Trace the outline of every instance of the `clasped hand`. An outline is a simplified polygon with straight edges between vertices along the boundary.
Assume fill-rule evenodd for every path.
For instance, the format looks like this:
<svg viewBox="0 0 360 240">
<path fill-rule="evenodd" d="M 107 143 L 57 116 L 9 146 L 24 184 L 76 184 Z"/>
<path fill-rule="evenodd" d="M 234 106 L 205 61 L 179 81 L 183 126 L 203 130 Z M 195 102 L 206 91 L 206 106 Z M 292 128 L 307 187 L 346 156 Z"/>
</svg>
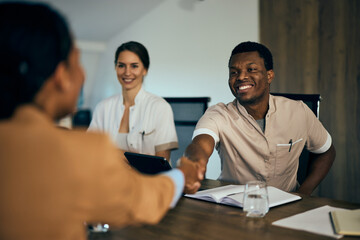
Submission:
<svg viewBox="0 0 360 240">
<path fill-rule="evenodd" d="M 177 166 L 183 173 L 185 178 L 185 182 L 184 193 L 190 194 L 194 193 L 200 188 L 201 184 L 200 182 L 203 180 L 204 176 L 204 170 L 201 164 L 197 163 L 199 162 L 194 162 L 185 157 L 181 157 L 178 161 Z"/>
</svg>

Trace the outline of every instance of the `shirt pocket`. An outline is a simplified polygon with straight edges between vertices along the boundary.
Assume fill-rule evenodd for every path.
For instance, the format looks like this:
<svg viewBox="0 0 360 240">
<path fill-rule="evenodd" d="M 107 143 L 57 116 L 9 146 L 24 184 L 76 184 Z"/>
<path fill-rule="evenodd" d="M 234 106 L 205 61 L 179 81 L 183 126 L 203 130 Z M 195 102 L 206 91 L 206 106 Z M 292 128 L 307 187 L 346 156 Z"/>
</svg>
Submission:
<svg viewBox="0 0 360 240">
<path fill-rule="evenodd" d="M 145 130 L 140 132 L 142 145 L 142 152 L 148 154 L 155 154 L 155 146 L 156 138 L 155 140 L 156 133 L 156 129 L 151 129 L 153 130 Z"/>
<path fill-rule="evenodd" d="M 299 139 L 291 143 L 281 144 L 277 144 L 276 149 L 276 156 L 275 171 L 275 175 L 280 176 L 291 174 L 294 172 L 296 173 L 297 172 L 293 169 L 297 169 L 298 163 L 298 157 L 294 157 L 294 153 L 295 155 L 298 153 L 302 151 L 303 150 L 298 148 L 303 148 L 303 144 L 301 144 L 303 140 L 302 138 Z"/>
<path fill-rule="evenodd" d="M 146 137 L 147 138 L 151 137 L 155 135 L 156 129 L 152 129 L 154 130 L 146 131 L 138 132 L 141 134 L 143 142 L 144 141 Z"/>
</svg>

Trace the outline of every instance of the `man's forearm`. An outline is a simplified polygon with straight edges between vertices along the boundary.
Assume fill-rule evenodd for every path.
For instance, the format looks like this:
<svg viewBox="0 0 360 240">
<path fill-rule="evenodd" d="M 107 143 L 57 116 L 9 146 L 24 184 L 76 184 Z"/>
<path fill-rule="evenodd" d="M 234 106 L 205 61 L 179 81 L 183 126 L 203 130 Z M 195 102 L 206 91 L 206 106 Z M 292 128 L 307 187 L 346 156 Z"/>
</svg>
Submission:
<svg viewBox="0 0 360 240">
<path fill-rule="evenodd" d="M 206 171 L 206 166 L 211 155 L 213 151 L 215 142 L 214 141 L 212 137 L 208 135 L 199 135 L 194 138 L 192 142 L 186 149 L 184 155 L 191 160 L 199 163 L 199 165 L 202 169 L 204 174 Z"/>
<path fill-rule="evenodd" d="M 336 152 L 334 146 L 332 145 L 327 152 L 323 153 L 324 154 L 315 155 L 311 162 L 310 161 L 310 166 L 308 175 L 303 183 L 300 187 L 298 191 L 299 193 L 303 193 L 309 195 L 314 191 L 314 190 L 326 176 L 330 169 L 335 159 Z"/>
<path fill-rule="evenodd" d="M 192 143 L 186 148 L 185 153 L 185 157 L 186 157 L 193 161 L 207 161 L 204 163 L 207 163 L 209 157 L 206 153 L 202 148 L 202 147 L 196 144 Z"/>
</svg>

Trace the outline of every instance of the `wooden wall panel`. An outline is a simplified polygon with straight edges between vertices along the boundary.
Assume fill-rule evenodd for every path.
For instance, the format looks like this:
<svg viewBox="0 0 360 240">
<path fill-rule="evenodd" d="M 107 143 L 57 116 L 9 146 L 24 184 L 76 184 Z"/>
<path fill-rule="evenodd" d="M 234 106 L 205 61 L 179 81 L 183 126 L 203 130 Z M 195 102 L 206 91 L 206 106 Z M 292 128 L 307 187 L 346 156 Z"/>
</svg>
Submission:
<svg viewBox="0 0 360 240">
<path fill-rule="evenodd" d="M 360 1 L 356 0 L 260 0 L 260 41 L 270 48 L 274 56 L 275 79 L 272 84 L 271 91 L 276 92 L 299 93 L 320 93 L 323 99 L 320 105 L 320 119 L 333 137 L 333 142 L 336 148 L 337 154 L 336 160 L 329 174 L 321 184 L 317 195 L 356 202 L 360 202 L 360 97 Z"/>
</svg>

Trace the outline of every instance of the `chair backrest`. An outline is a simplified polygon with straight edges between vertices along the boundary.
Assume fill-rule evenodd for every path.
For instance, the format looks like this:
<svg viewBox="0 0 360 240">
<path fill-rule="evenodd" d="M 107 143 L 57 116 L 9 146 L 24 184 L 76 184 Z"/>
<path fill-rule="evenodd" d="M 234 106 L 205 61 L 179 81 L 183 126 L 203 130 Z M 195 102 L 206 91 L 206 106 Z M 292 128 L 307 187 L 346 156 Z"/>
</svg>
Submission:
<svg viewBox="0 0 360 240">
<path fill-rule="evenodd" d="M 83 110 L 78 110 L 74 115 L 72 119 L 72 126 L 75 127 L 82 127 L 86 128 L 90 125 L 91 119 L 91 111 L 88 109 L 81 109 Z"/>
<path fill-rule="evenodd" d="M 286 97 L 290 99 L 297 100 L 301 100 L 313 111 L 317 118 L 319 118 L 319 111 L 321 98 L 320 94 L 298 94 L 280 93 L 270 93 L 273 95 L 278 96 L 282 96 Z"/>
<path fill-rule="evenodd" d="M 317 118 L 319 118 L 320 104 L 321 98 L 320 94 L 299 94 L 279 93 L 271 93 L 272 95 L 279 96 L 287 97 L 287 98 L 295 100 L 301 100 L 313 111 Z M 304 148 L 299 158 L 299 167 L 297 173 L 297 179 L 300 184 L 302 184 L 306 177 L 308 172 L 310 153 Z"/>
<path fill-rule="evenodd" d="M 178 136 L 179 148 L 171 152 L 171 162 L 173 167 L 176 166 L 176 162 L 183 154 L 187 146 L 191 143 L 192 139 L 192 135 L 195 128 L 197 122 L 207 109 L 210 98 L 208 97 L 163 97 L 171 106 L 174 114 L 174 118 L 177 135 Z"/>
</svg>

